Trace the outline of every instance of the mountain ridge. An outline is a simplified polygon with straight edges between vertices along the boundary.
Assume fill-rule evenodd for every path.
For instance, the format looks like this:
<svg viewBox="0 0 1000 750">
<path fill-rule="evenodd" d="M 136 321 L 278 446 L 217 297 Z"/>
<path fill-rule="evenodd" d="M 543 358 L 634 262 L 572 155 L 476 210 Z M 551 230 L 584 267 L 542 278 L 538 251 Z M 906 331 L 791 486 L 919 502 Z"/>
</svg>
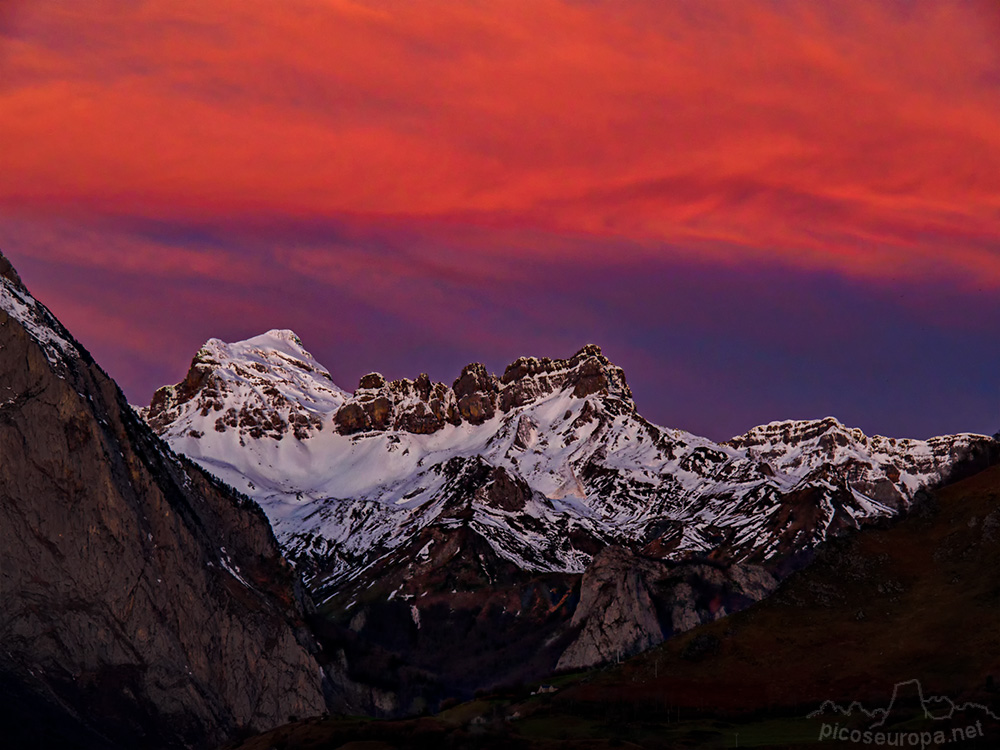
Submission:
<svg viewBox="0 0 1000 750">
<path fill-rule="evenodd" d="M 563 523 L 603 544 L 622 541 L 619 531 L 643 542 L 646 553 L 671 557 L 712 553 L 718 533 L 729 534 L 734 560 L 773 555 L 781 551 L 780 540 L 757 544 L 733 517 L 716 524 L 734 508 L 733 498 L 780 515 L 780 498 L 813 486 L 824 491 L 819 507 L 823 529 L 809 531 L 819 538 L 824 531 L 900 510 L 920 487 L 945 480 L 951 466 L 996 444 L 991 437 L 966 434 L 918 440 L 870 437 L 833 419 L 775 421 L 721 443 L 647 422 L 637 411 L 623 371 L 606 359 L 596 345 L 587 345 L 567 359 L 518 357 L 498 378 L 478 363 L 468 364 L 450 387 L 426 377 L 388 381 L 377 372 L 363 376 L 353 394 L 340 389 L 292 331 L 275 330 L 233 345 L 212 339 L 198 352 L 184 381 L 158 390 L 142 415 L 169 443 L 268 506 L 278 535 L 327 516 L 349 499 L 362 503 L 352 513 L 404 522 L 413 520 L 394 511 L 435 506 L 430 501 L 444 486 L 446 462 L 478 456 L 526 482 L 538 503 L 533 517 L 548 517 L 555 529 Z M 555 557 L 542 555 L 533 563 L 538 570 L 578 570 L 569 550 Z M 379 535 L 385 541 L 409 532 L 384 526 Z M 650 537 L 652 522 L 659 521 L 668 533 Z M 337 542 L 337 537 L 311 527 L 309 533 Z M 337 472 L 315 465 L 333 457 Z M 296 449 L 275 446 L 288 434 Z M 497 550 L 512 560 L 521 554 L 509 548 Z M 281 511 L 301 519 L 292 523 Z"/>
<path fill-rule="evenodd" d="M 436 620 L 457 632 L 474 632 L 433 603 L 444 600 L 469 613 L 496 600 L 498 618 L 519 595 L 537 603 L 513 609 L 535 612 L 570 663 L 583 667 L 657 643 L 684 628 L 711 620 L 766 596 L 784 576 L 805 564 L 828 538 L 892 517 L 908 507 L 917 492 L 1000 460 L 1000 445 L 991 437 L 965 434 L 920 441 L 867 436 L 832 419 L 772 422 L 722 443 L 651 423 L 638 413 L 624 374 L 592 344 L 565 359 L 519 357 L 498 377 L 479 364 L 467 365 L 451 386 L 422 377 L 389 381 L 375 372 L 364 376 L 351 394 L 339 388 L 290 331 L 273 331 L 245 342 L 215 346 L 214 371 L 184 400 L 156 396 L 144 415 L 173 447 L 255 499 L 266 511 L 287 555 L 295 562 L 326 615 L 356 635 L 374 638 L 421 661 L 416 649 L 442 648 L 450 635 L 425 641 Z M 604 604 L 590 594 L 582 612 L 587 579 L 642 599 L 615 605 L 657 611 L 621 631 L 596 627 Z M 620 562 L 599 553 L 617 547 L 644 561 L 644 584 L 620 586 Z M 542 579 L 565 594 L 545 604 L 536 595 Z M 409 646 L 382 635 L 400 630 L 411 633 Z M 294 358 L 270 345 L 275 337 L 283 348 L 297 341 Z M 720 568 L 720 575 L 696 566 L 703 561 Z M 720 596 L 732 605 L 720 608 L 708 602 Z M 500 632 L 484 620 L 474 627 Z"/>
</svg>

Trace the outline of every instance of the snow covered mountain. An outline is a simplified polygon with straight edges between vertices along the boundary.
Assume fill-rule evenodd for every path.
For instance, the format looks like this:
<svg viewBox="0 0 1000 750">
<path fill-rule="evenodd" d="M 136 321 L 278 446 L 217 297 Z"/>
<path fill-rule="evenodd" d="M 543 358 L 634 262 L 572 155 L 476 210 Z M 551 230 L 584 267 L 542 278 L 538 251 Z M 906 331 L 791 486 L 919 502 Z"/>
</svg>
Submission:
<svg viewBox="0 0 1000 750">
<path fill-rule="evenodd" d="M 420 533 L 426 529 L 466 529 L 485 541 L 498 559 L 538 573 L 582 573 L 598 550 L 617 544 L 648 557 L 676 561 L 705 557 L 723 562 L 766 563 L 775 568 L 843 530 L 894 514 L 908 506 L 920 488 L 942 484 L 963 467 L 994 462 L 998 445 L 992 437 L 965 434 L 920 441 L 867 436 L 832 419 L 774 422 L 722 443 L 649 423 L 638 414 L 624 375 L 591 344 L 567 359 L 518 358 L 498 379 L 479 364 L 468 365 L 450 387 L 425 376 L 388 382 L 377 372 L 364 376 L 353 394 L 340 390 L 292 332 L 276 330 L 232 345 L 213 338 L 201 348 L 182 383 L 158 390 L 142 416 L 173 448 L 258 501 L 267 514 L 287 555 L 297 563 L 320 600 L 348 586 L 393 552 L 427 537 L 415 559 L 428 559 L 435 537 Z"/>
</svg>

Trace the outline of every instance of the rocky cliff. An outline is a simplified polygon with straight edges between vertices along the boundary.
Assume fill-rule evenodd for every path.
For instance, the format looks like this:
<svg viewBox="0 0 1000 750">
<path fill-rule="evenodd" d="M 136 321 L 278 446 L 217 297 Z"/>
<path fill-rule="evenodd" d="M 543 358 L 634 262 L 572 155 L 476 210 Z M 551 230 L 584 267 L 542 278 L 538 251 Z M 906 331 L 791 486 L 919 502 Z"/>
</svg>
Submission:
<svg viewBox="0 0 1000 750">
<path fill-rule="evenodd" d="M 32 298 L 6 259 L 0 256 L 0 665 L 4 695 L 18 697 L 1 714 L 9 737 L 25 736 L 41 743 L 56 727 L 86 747 L 213 747 L 241 732 L 260 730 L 325 710 L 320 669 L 313 655 L 315 640 L 304 624 L 307 604 L 296 575 L 282 556 L 265 517 L 258 507 L 171 452 L 128 405 L 117 387 L 45 307 Z M 20 717 L 11 706 L 31 707 Z"/>
<path fill-rule="evenodd" d="M 580 602 L 573 615 L 571 626 L 580 630 L 558 660 L 557 669 L 578 669 L 626 658 L 659 644 L 668 638 L 743 609 L 771 594 L 777 588 L 778 580 L 764 567 L 749 565 L 723 565 L 707 563 L 671 563 L 639 557 L 622 547 L 607 547 L 596 556 L 582 577 Z"/>
</svg>

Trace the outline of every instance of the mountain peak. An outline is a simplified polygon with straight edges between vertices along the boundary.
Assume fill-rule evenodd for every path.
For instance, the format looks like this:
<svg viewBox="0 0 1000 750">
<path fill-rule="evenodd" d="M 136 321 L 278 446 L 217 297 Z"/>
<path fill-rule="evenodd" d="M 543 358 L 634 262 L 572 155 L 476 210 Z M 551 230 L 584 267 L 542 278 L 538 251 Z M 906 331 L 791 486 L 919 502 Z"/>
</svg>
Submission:
<svg viewBox="0 0 1000 750">
<path fill-rule="evenodd" d="M 868 436 L 858 428 L 849 428 L 833 416 L 828 416 L 821 419 L 791 420 L 778 420 L 751 428 L 748 432 L 731 439 L 726 443 L 735 447 L 758 446 L 777 443 L 790 444 L 811 440 L 827 434 L 840 434 L 844 440 L 867 442 Z"/>
<path fill-rule="evenodd" d="M 295 359 L 303 360 L 311 364 L 315 363 L 315 359 L 305 348 L 301 340 L 293 331 L 286 329 L 273 329 L 264 333 L 247 339 L 229 343 L 217 338 L 210 338 L 199 350 L 194 359 L 201 359 L 207 363 L 217 364 L 221 361 L 260 358 L 270 352 L 285 354 Z"/>
<path fill-rule="evenodd" d="M 0 278 L 4 279 L 20 291 L 27 292 L 27 291 L 17 272 L 7 258 L 0 251 Z"/>
<path fill-rule="evenodd" d="M 264 348 L 271 348 L 280 350 L 289 349 L 298 353 L 304 353 L 311 357 L 306 350 L 300 337 L 293 331 L 289 329 L 272 329 L 264 333 L 237 343 Z"/>
<path fill-rule="evenodd" d="M 280 438 L 290 430 L 298 437 L 304 437 L 314 430 L 321 430 L 328 415 L 343 404 L 346 394 L 333 384 L 329 372 L 316 361 L 292 330 L 274 329 L 263 334 L 241 341 L 228 343 L 216 338 L 209 339 L 197 352 L 184 379 L 175 386 L 164 386 L 155 392 L 144 416 L 155 429 L 190 421 L 195 414 L 215 416 L 214 429 L 222 434 L 233 428 L 240 436 Z M 204 433 L 191 427 L 187 434 L 200 439 Z"/>
<path fill-rule="evenodd" d="M 572 386 L 574 396 L 581 398 L 597 393 L 602 393 L 618 398 L 632 406 L 632 393 L 626 382 L 624 371 L 612 363 L 603 355 L 600 347 L 594 344 L 588 344 L 567 359 L 558 359 L 526 357 L 519 358 L 508 366 L 499 381 L 502 386 L 512 386 L 508 403 L 512 405 L 520 405 L 541 394 L 554 392 Z M 536 387 L 518 388 L 515 384 L 527 380 L 533 380 Z"/>
<path fill-rule="evenodd" d="M 599 346 L 589 344 L 567 359 L 520 357 L 508 366 L 500 378 L 488 372 L 482 363 L 472 363 L 465 366 L 451 387 L 433 381 L 424 373 L 415 380 L 404 379 L 388 381 L 379 373 L 369 373 L 361 378 L 358 388 L 335 416 L 336 429 L 343 434 L 396 429 L 419 434 L 433 433 L 448 424 L 457 425 L 465 422 L 475 426 L 491 419 L 499 412 L 506 413 L 557 392 L 571 390 L 573 397 L 581 399 L 591 395 L 600 394 L 624 403 L 627 410 L 634 410 L 631 393 L 622 370 L 604 357 Z"/>
<path fill-rule="evenodd" d="M 9 261 L 0 253 L 0 325 L 5 325 L 8 318 L 12 318 L 27 330 L 42 348 L 50 364 L 61 369 L 65 364 L 62 360 L 81 356 L 90 359 L 79 347 L 69 333 L 44 305 L 34 299 Z"/>
</svg>

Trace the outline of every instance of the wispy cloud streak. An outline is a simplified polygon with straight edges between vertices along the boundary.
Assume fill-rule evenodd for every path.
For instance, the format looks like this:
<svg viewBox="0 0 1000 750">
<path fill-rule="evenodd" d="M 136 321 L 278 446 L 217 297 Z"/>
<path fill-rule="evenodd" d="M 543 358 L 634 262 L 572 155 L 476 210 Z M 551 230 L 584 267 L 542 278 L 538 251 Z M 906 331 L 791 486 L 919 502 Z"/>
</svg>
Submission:
<svg viewBox="0 0 1000 750">
<path fill-rule="evenodd" d="M 911 4 L 898 2 L 788 3 L 513 0 L 498 3 L 215 0 L 209 3 L 39 0 L 13 15 L 4 37 L 0 105 L 0 142 L 6 144 L 0 180 L 0 205 L 9 210 L 97 212 L 188 220 L 261 215 L 438 221 L 456 225 L 519 228 L 624 240 L 655 254 L 683 252 L 724 262 L 764 256 L 782 263 L 864 277 L 949 275 L 1000 284 L 1000 141 L 1000 11 L 987 2 Z"/>
</svg>

